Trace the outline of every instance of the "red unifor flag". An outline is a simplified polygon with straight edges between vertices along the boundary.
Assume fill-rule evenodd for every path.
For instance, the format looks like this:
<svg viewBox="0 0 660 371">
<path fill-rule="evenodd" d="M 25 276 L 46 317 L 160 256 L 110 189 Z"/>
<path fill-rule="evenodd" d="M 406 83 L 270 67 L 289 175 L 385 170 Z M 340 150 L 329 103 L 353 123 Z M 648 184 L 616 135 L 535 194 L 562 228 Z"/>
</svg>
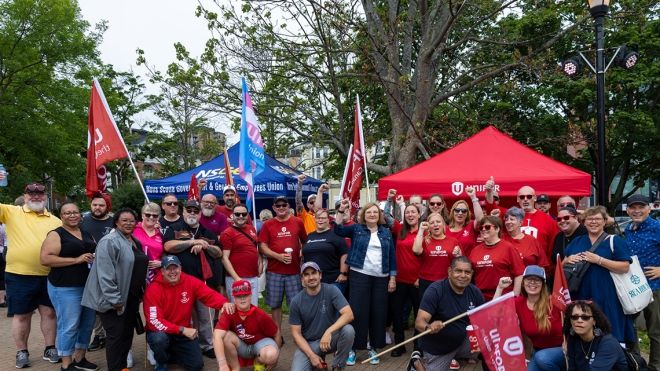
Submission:
<svg viewBox="0 0 660 371">
<path fill-rule="evenodd" d="M 200 190 L 199 192 L 198 182 L 196 177 L 194 173 L 191 177 L 187 199 L 189 200 L 193 199 L 199 202 L 201 201 Z"/>
<path fill-rule="evenodd" d="M 554 279 L 553 284 L 552 299 L 552 305 L 556 306 L 563 312 L 568 304 L 571 303 L 571 299 L 567 281 L 562 267 L 560 256 L 561 255 L 557 254 L 556 259 L 556 265 Z"/>
<path fill-rule="evenodd" d="M 119 131 L 98 81 L 94 79 L 92 87 L 88 118 L 88 140 L 87 159 L 86 182 L 86 195 L 91 198 L 96 192 L 107 193 L 107 172 L 105 164 L 114 160 L 129 157 L 128 151 Z"/>
<path fill-rule="evenodd" d="M 524 348 L 514 301 L 514 294 L 511 292 L 467 312 L 471 323 L 477 336 L 481 352 L 486 363 L 491 370 L 505 371 L 506 370 L 517 371 L 526 369 Z"/>
<path fill-rule="evenodd" d="M 352 210 L 357 210 L 360 205 L 360 192 L 365 174 L 366 155 L 365 151 L 359 98 L 356 99 L 355 113 L 354 142 L 352 148 L 348 154 L 347 163 L 341 189 L 341 199 L 348 198 L 350 201 Z"/>
</svg>

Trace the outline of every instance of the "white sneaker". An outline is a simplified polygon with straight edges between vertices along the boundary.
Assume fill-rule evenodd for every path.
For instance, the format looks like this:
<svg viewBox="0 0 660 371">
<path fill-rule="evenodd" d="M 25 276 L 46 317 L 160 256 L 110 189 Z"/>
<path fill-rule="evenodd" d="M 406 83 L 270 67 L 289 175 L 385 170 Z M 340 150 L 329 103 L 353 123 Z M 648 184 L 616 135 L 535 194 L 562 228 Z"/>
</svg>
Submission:
<svg viewBox="0 0 660 371">
<path fill-rule="evenodd" d="M 386 331 L 385 340 L 386 344 L 388 344 L 388 345 L 393 343 L 392 338 L 392 336 L 391 336 L 389 331 Z"/>
<path fill-rule="evenodd" d="M 149 348 L 148 347 L 147 355 L 148 363 L 149 361 L 150 365 L 155 366 L 157 363 L 154 357 L 154 355 L 153 351 Z"/>
<path fill-rule="evenodd" d="M 127 358 L 127 368 L 133 368 L 134 366 L 134 360 L 132 350 L 129 350 L 129 352 Z"/>
</svg>

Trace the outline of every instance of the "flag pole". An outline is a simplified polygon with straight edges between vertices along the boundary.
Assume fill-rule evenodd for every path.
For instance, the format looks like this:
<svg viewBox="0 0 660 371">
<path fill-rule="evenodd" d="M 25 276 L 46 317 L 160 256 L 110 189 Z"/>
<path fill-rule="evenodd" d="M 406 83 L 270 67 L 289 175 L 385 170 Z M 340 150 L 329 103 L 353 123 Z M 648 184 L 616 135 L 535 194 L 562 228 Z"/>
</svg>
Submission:
<svg viewBox="0 0 660 371">
<path fill-rule="evenodd" d="M 131 157 L 130 152 L 127 151 L 128 155 L 129 153 L 128 159 L 134 172 L 134 173 L 139 184 L 145 199 L 145 204 L 149 203 L 150 201 L 147 194 L 145 189 L 141 180 L 134 164 Z M 122 141 L 123 143 L 123 138 Z"/>
<path fill-rule="evenodd" d="M 368 175 L 367 160 L 367 154 L 365 150 L 365 144 L 364 140 L 362 120 L 360 103 L 359 99 L 359 95 L 357 95 L 357 100 L 359 119 L 359 126 L 360 144 L 362 148 L 360 148 L 363 155 L 364 170 L 366 183 L 367 193 L 367 201 L 371 203 L 371 197 L 369 181 Z"/>
<path fill-rule="evenodd" d="M 344 186 L 346 179 L 350 162 L 352 150 L 353 150 L 353 145 L 352 143 L 349 147 L 347 159 L 344 171 L 339 194 L 340 196 L 340 200 L 343 199 Z"/>
</svg>

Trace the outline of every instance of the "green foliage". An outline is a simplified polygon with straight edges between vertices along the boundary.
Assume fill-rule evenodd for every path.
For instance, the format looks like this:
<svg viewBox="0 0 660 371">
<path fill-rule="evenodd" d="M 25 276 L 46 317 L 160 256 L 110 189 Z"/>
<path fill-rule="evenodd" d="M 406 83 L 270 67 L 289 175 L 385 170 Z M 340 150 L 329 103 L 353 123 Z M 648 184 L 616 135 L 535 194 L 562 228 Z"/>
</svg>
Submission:
<svg viewBox="0 0 660 371">
<path fill-rule="evenodd" d="M 138 214 L 145 203 L 145 199 L 139 184 L 136 182 L 126 182 L 116 188 L 112 193 L 112 198 L 113 210 L 117 210 L 123 207 L 128 207 L 138 212 Z"/>
</svg>

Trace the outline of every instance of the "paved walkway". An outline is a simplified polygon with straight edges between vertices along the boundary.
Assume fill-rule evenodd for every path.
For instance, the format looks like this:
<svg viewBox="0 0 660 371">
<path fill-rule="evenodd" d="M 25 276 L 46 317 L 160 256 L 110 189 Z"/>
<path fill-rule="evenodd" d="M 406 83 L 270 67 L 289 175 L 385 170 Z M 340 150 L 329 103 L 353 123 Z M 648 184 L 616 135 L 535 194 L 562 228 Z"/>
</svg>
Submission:
<svg viewBox="0 0 660 371">
<path fill-rule="evenodd" d="M 15 347 L 11 333 L 11 318 L 6 317 L 6 308 L 0 308 L 0 361 L 0 371 L 16 370 L 15 365 Z M 36 312 L 32 321 L 32 330 L 29 342 L 29 348 L 31 364 L 30 371 L 58 371 L 60 366 L 48 363 L 41 358 L 44 346 L 43 337 L 39 329 L 39 316 Z M 358 352 L 358 365 L 347 367 L 347 371 L 372 370 L 383 370 L 400 371 L 405 370 L 408 360 L 409 353 L 399 358 L 392 358 L 388 355 L 381 357 L 381 363 L 376 366 L 367 364 L 362 366 L 359 361 L 366 359 L 366 351 Z M 141 335 L 134 338 L 132 350 L 134 354 L 135 364 L 132 371 L 154 370 L 152 366 L 145 364 L 146 354 L 145 336 Z M 275 370 L 280 371 L 289 371 L 295 347 L 288 326 L 283 326 L 286 344 L 282 349 L 279 363 Z M 88 352 L 87 359 L 100 365 L 100 370 L 106 370 L 105 351 Z M 204 371 L 218 370 L 214 359 L 204 358 L 205 362 Z M 481 368 L 474 365 L 464 365 L 463 370 L 476 370 Z M 183 369 L 172 367 L 171 371 L 183 371 Z"/>
</svg>

